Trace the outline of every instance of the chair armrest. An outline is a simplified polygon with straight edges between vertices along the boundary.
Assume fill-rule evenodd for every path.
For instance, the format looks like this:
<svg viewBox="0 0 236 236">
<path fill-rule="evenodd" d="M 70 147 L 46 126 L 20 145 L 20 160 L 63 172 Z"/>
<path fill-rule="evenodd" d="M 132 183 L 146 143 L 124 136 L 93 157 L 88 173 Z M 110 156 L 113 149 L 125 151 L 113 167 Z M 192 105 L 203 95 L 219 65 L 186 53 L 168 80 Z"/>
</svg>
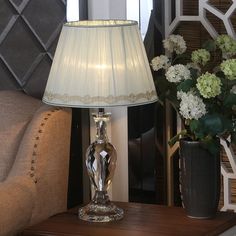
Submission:
<svg viewBox="0 0 236 236">
<path fill-rule="evenodd" d="M 0 236 L 10 236 L 14 235 L 22 229 L 29 224 L 31 218 L 32 210 L 34 205 L 35 191 L 35 184 L 32 179 L 27 176 L 16 176 L 18 177 L 10 178 L 5 181 L 0 183 Z"/>
<path fill-rule="evenodd" d="M 71 109 L 58 108 L 46 105 L 43 105 L 34 115 L 26 130 L 18 151 L 15 163 L 9 175 L 10 176 L 19 176 L 26 175 L 30 176 L 35 183 L 36 189 L 36 197 L 34 203 L 34 207 L 30 224 L 34 224 L 53 215 L 66 210 L 67 202 L 68 175 L 69 169 L 70 136 L 71 134 Z"/>
</svg>

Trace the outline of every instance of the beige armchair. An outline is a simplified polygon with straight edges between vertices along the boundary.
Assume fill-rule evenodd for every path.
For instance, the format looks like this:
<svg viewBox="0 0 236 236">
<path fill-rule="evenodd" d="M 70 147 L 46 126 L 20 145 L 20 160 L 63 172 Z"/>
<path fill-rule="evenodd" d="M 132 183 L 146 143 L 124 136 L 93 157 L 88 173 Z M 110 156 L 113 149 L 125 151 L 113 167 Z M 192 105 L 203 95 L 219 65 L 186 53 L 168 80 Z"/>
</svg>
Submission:
<svg viewBox="0 0 236 236">
<path fill-rule="evenodd" d="M 71 110 L 49 106 L 44 104 L 38 100 L 18 91 L 0 91 L 0 235 L 15 235 L 24 228 L 65 210 L 67 205 L 67 193 L 69 162 L 70 135 L 71 125 Z"/>
</svg>

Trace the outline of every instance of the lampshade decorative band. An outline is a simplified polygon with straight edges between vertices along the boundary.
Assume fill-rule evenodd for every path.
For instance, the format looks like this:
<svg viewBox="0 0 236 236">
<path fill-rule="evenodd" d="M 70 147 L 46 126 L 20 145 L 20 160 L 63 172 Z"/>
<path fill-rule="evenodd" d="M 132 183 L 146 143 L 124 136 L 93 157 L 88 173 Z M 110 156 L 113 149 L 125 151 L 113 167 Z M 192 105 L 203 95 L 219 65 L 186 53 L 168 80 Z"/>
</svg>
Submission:
<svg viewBox="0 0 236 236">
<path fill-rule="evenodd" d="M 106 97 L 97 97 L 88 95 L 83 97 L 74 95 L 75 96 L 71 96 L 67 94 L 60 94 L 45 92 L 44 97 L 48 104 L 51 104 L 51 100 L 53 105 L 56 101 L 57 105 L 63 106 L 65 103 L 66 105 L 72 107 L 77 107 L 80 102 L 81 106 L 79 107 L 83 107 L 82 103 L 86 108 L 88 104 L 90 107 L 94 107 L 115 106 L 113 105 L 118 106 L 129 106 L 148 103 L 153 100 L 156 96 L 156 90 L 155 92 L 154 90 L 149 92 L 137 94 L 114 96 L 111 95 Z M 94 106 L 91 104 L 96 104 L 99 103 L 99 106 L 95 105 Z"/>
</svg>

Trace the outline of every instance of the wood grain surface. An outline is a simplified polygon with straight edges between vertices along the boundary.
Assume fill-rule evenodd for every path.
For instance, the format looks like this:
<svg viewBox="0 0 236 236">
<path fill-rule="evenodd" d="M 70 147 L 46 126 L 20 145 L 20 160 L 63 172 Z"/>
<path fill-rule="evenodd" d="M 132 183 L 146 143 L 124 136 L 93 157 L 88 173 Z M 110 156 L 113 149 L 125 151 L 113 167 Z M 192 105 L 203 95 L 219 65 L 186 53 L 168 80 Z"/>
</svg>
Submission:
<svg viewBox="0 0 236 236">
<path fill-rule="evenodd" d="M 35 226 L 33 226 L 25 230 L 21 235 L 27 236 L 31 235 L 52 236 L 74 236 L 76 235 L 83 236 L 150 236 L 168 235 L 175 236 L 185 236 L 218 235 L 236 224 L 236 214 L 232 213 L 218 212 L 216 217 L 213 219 L 202 220 L 196 219 L 192 219 L 186 216 L 184 209 L 180 207 L 170 207 L 157 205 L 133 203 L 115 203 L 124 209 L 125 213 L 125 217 L 120 221 L 105 223 L 92 223 L 83 221 L 78 219 L 77 214 L 78 208 L 75 208 L 65 213 L 59 214 Z"/>
</svg>

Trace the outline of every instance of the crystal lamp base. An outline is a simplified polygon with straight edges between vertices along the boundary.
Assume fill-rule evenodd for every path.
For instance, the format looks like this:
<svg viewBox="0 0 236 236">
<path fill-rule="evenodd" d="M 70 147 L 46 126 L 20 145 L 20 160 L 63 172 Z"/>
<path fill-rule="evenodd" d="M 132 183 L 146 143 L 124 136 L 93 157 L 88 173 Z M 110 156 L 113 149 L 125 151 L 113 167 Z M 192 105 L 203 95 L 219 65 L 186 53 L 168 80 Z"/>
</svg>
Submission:
<svg viewBox="0 0 236 236">
<path fill-rule="evenodd" d="M 92 201 L 87 205 L 79 209 L 78 215 L 80 219 L 87 221 L 94 222 L 105 222 L 114 221 L 122 219 L 124 214 L 123 210 L 119 208 L 109 200 L 109 199 L 106 192 L 102 191 L 96 191 L 95 195 Z"/>
<path fill-rule="evenodd" d="M 94 196 L 91 202 L 87 205 L 81 208 L 78 213 L 79 218 L 86 221 L 95 222 L 106 222 L 118 220 L 122 218 L 124 214 L 123 210 L 114 205 L 109 199 L 107 192 L 107 190 L 112 181 L 114 175 L 116 164 L 117 156 L 116 151 L 114 147 L 108 140 L 106 130 L 107 123 L 110 118 L 110 114 L 104 113 L 104 109 L 99 109 L 98 114 L 92 114 L 96 125 L 96 138 L 94 142 L 90 144 L 87 150 L 86 155 L 86 165 L 91 184 L 95 192 Z"/>
</svg>

